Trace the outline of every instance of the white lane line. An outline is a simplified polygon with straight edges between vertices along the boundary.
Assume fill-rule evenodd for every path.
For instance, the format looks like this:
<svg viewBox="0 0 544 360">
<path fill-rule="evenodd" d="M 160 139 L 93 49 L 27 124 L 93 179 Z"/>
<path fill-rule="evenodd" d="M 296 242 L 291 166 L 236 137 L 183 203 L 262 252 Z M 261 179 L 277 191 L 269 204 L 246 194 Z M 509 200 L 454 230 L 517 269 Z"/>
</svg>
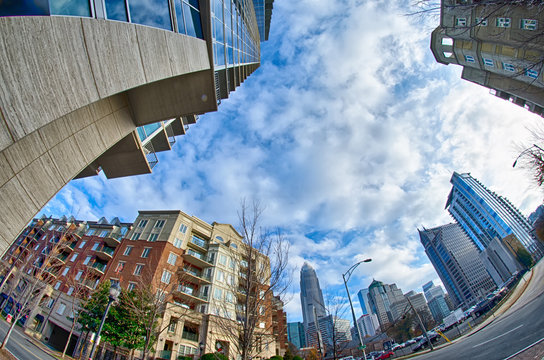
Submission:
<svg viewBox="0 0 544 360">
<path fill-rule="evenodd" d="M 540 342 L 542 342 L 544 339 L 543 337 L 542 339 L 538 340 L 532 344 L 524 348 L 508 357 L 503 360 L 508 360 L 520 354 L 526 350 L 532 347 Z"/>
<path fill-rule="evenodd" d="M 481 343 L 474 346 L 472 347 L 474 348 L 478 347 L 495 340 L 508 334 L 524 326 L 522 323 L 521 325 L 517 326 L 517 327 L 510 330 L 500 335 L 486 341 Z"/>
</svg>

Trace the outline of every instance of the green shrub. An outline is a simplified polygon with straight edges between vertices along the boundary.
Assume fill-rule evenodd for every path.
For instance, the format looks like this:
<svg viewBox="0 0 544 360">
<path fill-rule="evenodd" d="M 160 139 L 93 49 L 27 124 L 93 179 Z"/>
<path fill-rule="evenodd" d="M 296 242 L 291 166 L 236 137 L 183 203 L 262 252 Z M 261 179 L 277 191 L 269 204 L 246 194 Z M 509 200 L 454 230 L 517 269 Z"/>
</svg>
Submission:
<svg viewBox="0 0 544 360">
<path fill-rule="evenodd" d="M 221 353 L 215 352 L 217 353 L 208 353 L 204 354 L 201 358 L 201 360 L 229 360 L 227 356 Z"/>
</svg>

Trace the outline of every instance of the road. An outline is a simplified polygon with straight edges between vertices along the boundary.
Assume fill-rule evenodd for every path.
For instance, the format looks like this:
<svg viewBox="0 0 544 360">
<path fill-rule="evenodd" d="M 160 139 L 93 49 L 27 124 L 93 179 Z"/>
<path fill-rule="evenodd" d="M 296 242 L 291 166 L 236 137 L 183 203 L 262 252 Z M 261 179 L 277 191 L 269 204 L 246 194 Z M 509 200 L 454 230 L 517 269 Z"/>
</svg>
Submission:
<svg viewBox="0 0 544 360">
<path fill-rule="evenodd" d="M 27 336 L 21 333 L 20 328 L 16 327 L 11 335 L 6 348 L 19 360 L 56 360 L 56 358 L 48 354 L 29 340 Z M 6 333 L 9 328 L 9 324 L 2 319 L 0 319 L 0 339 L 3 339 Z"/>
<path fill-rule="evenodd" d="M 503 314 L 497 317 L 493 322 L 482 329 L 459 341 L 435 351 L 417 356 L 417 360 L 432 359 L 442 359 L 446 360 L 469 359 L 474 360 L 483 359 L 487 360 L 500 359 L 505 359 L 532 344 L 544 338 L 544 292 L 544 262 L 540 262 L 533 270 L 533 276 L 526 290 L 514 304 Z"/>
</svg>

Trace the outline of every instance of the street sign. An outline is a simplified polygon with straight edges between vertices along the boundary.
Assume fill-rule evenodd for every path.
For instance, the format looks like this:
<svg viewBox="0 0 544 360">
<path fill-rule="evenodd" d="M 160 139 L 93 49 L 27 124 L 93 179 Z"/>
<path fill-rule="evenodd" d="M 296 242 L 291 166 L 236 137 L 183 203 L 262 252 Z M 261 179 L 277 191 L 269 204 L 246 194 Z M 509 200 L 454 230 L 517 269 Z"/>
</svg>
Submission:
<svg viewBox="0 0 544 360">
<path fill-rule="evenodd" d="M 359 350 L 363 350 L 366 349 L 366 345 L 361 345 L 363 346 L 359 346 Z"/>
</svg>

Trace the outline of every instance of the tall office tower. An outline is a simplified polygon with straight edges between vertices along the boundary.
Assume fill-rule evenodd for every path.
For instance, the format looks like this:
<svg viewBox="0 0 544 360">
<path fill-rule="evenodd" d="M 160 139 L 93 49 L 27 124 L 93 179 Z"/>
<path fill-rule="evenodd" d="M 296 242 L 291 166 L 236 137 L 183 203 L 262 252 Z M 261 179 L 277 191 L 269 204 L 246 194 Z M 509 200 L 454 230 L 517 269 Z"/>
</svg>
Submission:
<svg viewBox="0 0 544 360">
<path fill-rule="evenodd" d="M 475 304 L 479 298 L 484 297 L 495 288 L 494 284 L 479 256 L 477 247 L 466 234 L 459 224 L 449 224 L 430 229 L 418 230 L 421 242 L 425 249 L 426 253 L 446 288 L 456 308 L 460 306 L 467 308 Z"/>
<path fill-rule="evenodd" d="M 488 88 L 498 97 L 508 100 L 543 117 L 544 97 L 544 84 L 540 61 L 544 54 L 539 35 L 544 18 L 544 14 L 533 4 L 523 5 L 519 2 L 512 6 L 499 6 L 480 1 L 470 0 L 463 1 L 449 0 L 442 0 L 440 24 L 433 32 L 431 38 L 431 49 L 437 62 L 447 65 L 456 64 L 463 67 L 462 78 Z"/>
<path fill-rule="evenodd" d="M 349 320 L 343 319 L 333 315 L 328 315 L 324 317 L 319 319 L 318 321 L 323 343 L 327 352 L 331 349 L 334 344 L 338 345 L 340 343 L 350 341 L 352 340 L 351 331 L 351 325 Z"/>
<path fill-rule="evenodd" d="M 293 323 L 288 323 L 288 341 L 294 345 L 295 345 L 297 349 L 300 349 L 306 347 L 306 340 L 304 328 L 303 323 L 299 322 L 291 322 Z"/>
<path fill-rule="evenodd" d="M 43 0 L 37 1 L 0 1 L 0 53 L 5 55 L 0 63 L 0 82 L 3 86 L 0 101 L 3 119 L 0 125 L 0 194 L 3 204 L 0 208 L 0 253 L 7 248 L 36 213 L 66 184 L 74 178 L 95 175 L 100 171 L 110 178 L 150 173 L 158 160 L 156 153 L 171 149 L 176 136 L 183 135 L 201 114 L 217 110 L 221 101 L 259 67 L 261 42 L 268 38 L 273 0 L 172 0 L 168 1 L 134 0 L 118 1 Z"/>
<path fill-rule="evenodd" d="M 374 336 L 378 332 L 379 328 L 379 322 L 376 314 L 365 314 L 357 319 L 357 322 L 363 338 L 367 336 Z"/>
<path fill-rule="evenodd" d="M 542 251 L 539 247 L 538 242 L 530 235 L 531 227 L 527 219 L 505 198 L 496 194 L 488 189 L 468 173 L 460 174 L 454 172 L 450 181 L 453 185 L 447 201 L 446 207 L 453 218 L 458 222 L 480 251 L 484 251 L 495 238 L 502 239 L 509 235 L 513 234 L 532 255 L 536 259 L 542 258 Z"/>
<path fill-rule="evenodd" d="M 361 289 L 357 294 L 359 300 L 363 315 L 368 314 L 369 314 L 370 309 L 368 297 L 369 291 L 368 287 L 364 289 Z"/>
<path fill-rule="evenodd" d="M 388 324 L 389 324 L 395 320 L 395 314 L 393 313 L 392 304 L 405 300 L 402 291 L 394 284 L 388 285 L 374 279 L 369 288 L 369 293 L 368 297 L 369 299 L 370 311 L 375 314 L 376 314 L 382 331 L 384 331 Z"/>
<path fill-rule="evenodd" d="M 326 316 L 325 306 L 323 296 L 315 270 L 309 264 L 305 262 L 300 271 L 300 294 L 303 317 L 303 322 L 305 330 L 308 332 L 309 324 L 321 318 Z"/>
<path fill-rule="evenodd" d="M 42 292 L 27 320 L 31 329 L 41 333 L 51 346 L 62 351 L 67 341 L 68 333 L 62 329 L 71 328 L 70 314 L 71 304 L 85 298 L 102 282 L 116 284 L 128 291 L 150 285 L 153 292 L 162 295 L 164 312 L 158 320 L 160 328 L 164 329 L 156 346 L 155 357 L 165 359 L 176 359 L 180 356 L 193 356 L 200 352 L 215 352 L 220 346 L 229 358 L 237 357 L 238 323 L 246 316 L 245 307 L 256 325 L 255 336 L 262 345 L 261 356 L 268 357 L 279 354 L 286 350 L 285 317 L 281 300 L 275 298 L 262 276 L 267 278 L 270 264 L 267 257 L 254 249 L 250 253 L 242 237 L 231 225 L 215 223 L 211 224 L 182 212 L 169 211 L 141 211 L 133 223 L 124 223 L 115 218 L 109 222 L 103 218 L 98 221 L 81 221 L 70 218 L 55 219 L 45 218 L 34 220 L 5 254 L 3 260 L 12 265 L 7 274 L 9 288 L 17 289 L 19 284 L 13 272 L 20 268 L 26 275 L 28 267 L 25 259 L 34 260 L 36 255 L 51 252 L 51 245 L 61 243 L 62 249 L 42 265 L 48 276 L 46 291 Z M 74 342 L 80 337 L 83 330 L 77 326 L 74 330 Z M 249 277 L 255 280 L 249 286 L 242 280 Z M 250 270 L 248 259 L 260 271 Z M 256 300 L 247 302 L 248 297 Z"/>
<path fill-rule="evenodd" d="M 422 286 L 428 305 L 433 317 L 437 322 L 441 322 L 445 316 L 447 316 L 450 312 L 450 311 L 445 299 L 445 294 L 441 286 L 434 285 L 432 281 L 430 281 Z"/>
</svg>

